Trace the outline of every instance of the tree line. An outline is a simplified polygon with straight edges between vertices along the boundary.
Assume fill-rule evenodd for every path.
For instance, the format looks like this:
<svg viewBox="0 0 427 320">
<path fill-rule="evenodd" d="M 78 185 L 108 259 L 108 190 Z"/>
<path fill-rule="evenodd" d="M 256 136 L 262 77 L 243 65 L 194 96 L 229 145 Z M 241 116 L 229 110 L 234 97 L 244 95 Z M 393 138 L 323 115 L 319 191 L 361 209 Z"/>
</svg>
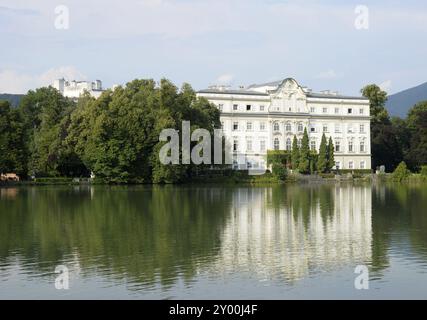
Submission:
<svg viewBox="0 0 427 320">
<path fill-rule="evenodd" d="M 414 172 L 420 171 L 422 166 L 427 164 L 427 101 L 423 101 L 416 104 L 409 110 L 406 118 L 402 119 L 398 117 L 390 117 L 385 107 L 387 99 L 387 93 L 374 84 L 363 87 L 361 94 L 370 100 L 371 130 L 371 138 L 372 168 L 375 169 L 383 164 L 388 172 L 392 172 L 401 162 L 405 162 L 410 170 Z"/>
<path fill-rule="evenodd" d="M 179 89 L 168 80 L 162 79 L 159 84 L 152 80 L 135 80 L 115 89 L 106 91 L 97 100 L 86 93 L 76 102 L 62 96 L 60 92 L 50 86 L 27 92 L 17 109 L 12 109 L 7 102 L 0 102 L 0 172 L 15 172 L 24 177 L 87 177 L 92 172 L 99 178 L 107 182 L 128 183 L 168 183 L 185 181 L 204 169 L 190 165 L 164 165 L 160 163 L 158 153 L 164 142 L 159 141 L 159 134 L 163 128 L 180 129 L 182 120 L 191 121 L 191 129 L 204 128 L 213 133 L 213 128 L 220 128 L 219 110 L 204 98 L 198 98 L 190 85 L 185 84 Z"/>
<path fill-rule="evenodd" d="M 153 183 L 186 181 L 208 169 L 204 166 L 184 165 L 162 165 L 159 160 L 159 150 L 165 142 L 159 142 L 159 134 L 164 127 L 180 130 L 182 121 L 191 121 L 191 131 L 202 127 L 213 133 L 214 128 L 220 128 L 220 111 L 204 98 L 198 98 L 189 84 L 185 84 L 179 89 L 168 80 L 162 79 L 158 84 L 153 80 L 134 80 L 114 90 L 107 90 L 97 100 L 86 93 L 77 101 L 62 96 L 60 92 L 50 86 L 29 91 L 22 99 L 18 108 L 12 108 L 7 101 L 0 101 L 0 172 L 14 172 L 23 177 L 88 177 L 92 171 L 95 176 L 107 182 L 132 182 Z M 417 171 L 427 163 L 427 101 L 418 103 L 409 111 L 406 119 L 391 118 L 384 107 L 388 95 L 376 85 L 368 85 L 361 90 L 362 94 L 370 100 L 372 169 L 384 164 L 387 171 L 392 171 L 404 160 L 412 171 Z M 292 149 L 287 161 L 289 167 L 302 173 L 329 172 L 334 165 L 334 147 L 331 139 L 323 136 L 318 154 L 310 149 L 308 135 L 306 129 L 300 144 L 294 136 Z"/>
</svg>

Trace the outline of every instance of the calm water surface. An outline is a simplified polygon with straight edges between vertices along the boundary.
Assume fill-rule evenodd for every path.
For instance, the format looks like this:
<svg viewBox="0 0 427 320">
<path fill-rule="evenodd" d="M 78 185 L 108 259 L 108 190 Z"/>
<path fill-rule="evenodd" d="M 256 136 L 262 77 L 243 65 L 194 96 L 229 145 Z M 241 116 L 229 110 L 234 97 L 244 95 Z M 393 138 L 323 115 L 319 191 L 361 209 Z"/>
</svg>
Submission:
<svg viewBox="0 0 427 320">
<path fill-rule="evenodd" d="M 187 186 L 123 187 L 88 186 L 70 187 L 25 187 L 0 189 L 0 298 L 107 299 L 115 298 L 122 299 L 271 299 L 336 298 L 340 299 L 405 298 L 427 299 L 427 185 L 339 185 L 251 187 L 236 186 Z M 356 265 L 367 265 L 369 272 L 369 290 L 355 290 Z M 60 264 L 69 269 L 69 290 L 56 290 L 55 285 L 55 269 Z"/>
</svg>

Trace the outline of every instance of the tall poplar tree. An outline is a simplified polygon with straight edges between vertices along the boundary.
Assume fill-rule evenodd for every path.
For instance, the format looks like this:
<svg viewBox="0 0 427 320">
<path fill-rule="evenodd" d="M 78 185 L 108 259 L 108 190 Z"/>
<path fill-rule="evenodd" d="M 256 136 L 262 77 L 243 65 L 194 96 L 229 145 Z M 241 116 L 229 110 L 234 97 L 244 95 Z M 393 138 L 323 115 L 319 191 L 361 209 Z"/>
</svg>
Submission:
<svg viewBox="0 0 427 320">
<path fill-rule="evenodd" d="M 293 170 L 297 170 L 299 166 L 299 157 L 300 157 L 298 144 L 296 136 L 294 136 L 292 146 L 291 158 L 292 168 Z"/>
<path fill-rule="evenodd" d="M 328 149 L 326 137 L 324 133 L 323 133 L 319 150 L 319 154 L 317 164 L 317 168 L 320 173 L 324 173 L 327 171 L 328 167 Z"/>
<path fill-rule="evenodd" d="M 300 172 L 305 174 L 309 173 L 310 167 L 310 161 L 309 157 L 310 155 L 309 144 L 309 140 L 307 130 L 305 127 L 303 136 L 300 150 L 299 165 L 299 170 Z"/>
<path fill-rule="evenodd" d="M 333 142 L 332 137 L 330 137 L 327 149 L 328 164 L 327 168 L 329 172 L 330 172 L 335 165 L 334 152 L 334 146 Z"/>
</svg>

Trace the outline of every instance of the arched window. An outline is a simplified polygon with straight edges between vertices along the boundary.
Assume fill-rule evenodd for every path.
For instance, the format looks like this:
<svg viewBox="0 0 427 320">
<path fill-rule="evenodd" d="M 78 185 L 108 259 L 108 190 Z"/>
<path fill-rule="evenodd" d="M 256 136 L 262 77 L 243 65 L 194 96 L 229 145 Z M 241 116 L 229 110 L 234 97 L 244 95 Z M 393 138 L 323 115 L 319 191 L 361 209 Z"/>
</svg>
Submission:
<svg viewBox="0 0 427 320">
<path fill-rule="evenodd" d="M 291 125 L 288 121 L 288 123 L 286 123 L 286 130 L 287 132 L 291 132 L 292 128 L 291 129 Z"/>
<path fill-rule="evenodd" d="M 280 143 L 278 138 L 275 138 L 274 141 L 274 150 L 279 150 L 280 146 Z"/>
<path fill-rule="evenodd" d="M 289 151 L 291 150 L 291 147 L 292 143 L 290 138 L 287 138 L 286 143 L 286 150 Z"/>
<path fill-rule="evenodd" d="M 303 124 L 302 123 L 298 123 L 298 132 L 302 132 L 303 130 Z"/>
<path fill-rule="evenodd" d="M 275 122 L 273 126 L 273 130 L 275 131 L 279 131 L 279 123 L 277 122 Z"/>
</svg>

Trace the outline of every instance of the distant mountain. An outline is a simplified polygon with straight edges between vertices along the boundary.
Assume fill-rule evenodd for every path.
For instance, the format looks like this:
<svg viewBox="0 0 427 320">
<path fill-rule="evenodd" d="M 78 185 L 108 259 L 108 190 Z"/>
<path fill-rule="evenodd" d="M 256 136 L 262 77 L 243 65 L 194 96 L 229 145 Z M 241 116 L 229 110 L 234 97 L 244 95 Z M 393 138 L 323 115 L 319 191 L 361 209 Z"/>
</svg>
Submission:
<svg viewBox="0 0 427 320">
<path fill-rule="evenodd" d="M 398 116 L 402 118 L 405 118 L 409 109 L 418 102 L 427 100 L 427 82 L 420 85 L 397 93 L 389 96 L 386 105 L 387 110 L 391 116 Z"/>
<path fill-rule="evenodd" d="M 21 100 L 24 96 L 23 94 L 0 94 L 0 100 L 4 100 L 9 101 L 11 105 L 15 107 L 18 106 Z"/>
</svg>

